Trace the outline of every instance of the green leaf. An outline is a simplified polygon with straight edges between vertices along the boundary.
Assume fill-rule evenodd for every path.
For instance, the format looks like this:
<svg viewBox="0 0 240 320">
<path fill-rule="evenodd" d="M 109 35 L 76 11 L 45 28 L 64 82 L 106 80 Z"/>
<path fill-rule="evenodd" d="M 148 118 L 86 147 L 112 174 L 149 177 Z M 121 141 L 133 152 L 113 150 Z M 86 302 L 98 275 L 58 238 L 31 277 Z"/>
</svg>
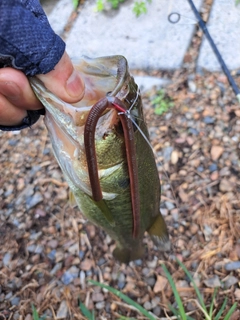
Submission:
<svg viewBox="0 0 240 320">
<path fill-rule="evenodd" d="M 106 0 L 110 3 L 111 3 L 112 8 L 114 9 L 118 9 L 120 1 L 118 0 Z"/>
<path fill-rule="evenodd" d="M 172 307 L 172 305 L 168 305 L 169 308 L 172 312 L 177 318 L 178 319 L 182 319 L 180 313 L 178 312 L 180 311 Z M 187 320 L 197 320 L 191 317 L 186 314 Z"/>
<path fill-rule="evenodd" d="M 38 313 L 34 305 L 32 304 L 33 319 L 36 320 L 40 320 Z"/>
<path fill-rule="evenodd" d="M 96 11 L 99 12 L 103 11 L 104 9 L 104 5 L 102 0 L 97 0 L 96 7 Z"/>
<path fill-rule="evenodd" d="M 237 302 L 235 302 L 231 308 L 229 310 L 227 314 L 224 318 L 224 320 L 229 320 L 231 316 L 237 307 Z"/>
<path fill-rule="evenodd" d="M 171 99 L 172 98 L 167 97 L 164 90 L 162 89 L 158 91 L 156 96 L 153 98 L 151 102 L 154 107 L 154 110 L 155 114 L 160 115 L 161 115 L 166 112 L 172 107 L 174 106 L 174 104 Z"/>
<path fill-rule="evenodd" d="M 227 302 L 227 298 L 225 298 L 223 303 L 219 311 L 215 317 L 214 316 L 214 320 L 219 320 L 223 313 L 225 309 Z"/>
<path fill-rule="evenodd" d="M 79 0 L 72 0 L 73 2 L 74 9 L 76 10 L 78 6 L 79 2 Z"/>
<path fill-rule="evenodd" d="M 207 309 L 204 303 L 203 297 L 202 296 L 192 276 L 188 270 L 187 270 L 185 266 L 181 261 L 177 259 L 178 264 L 179 264 L 186 274 L 190 280 L 191 281 L 196 293 L 201 306 L 205 312 L 206 313 L 207 313 Z"/>
<path fill-rule="evenodd" d="M 180 316 L 180 315 L 178 310 L 173 307 L 173 306 L 169 304 L 168 306 L 170 310 L 174 315 L 178 320 Z"/>
<path fill-rule="evenodd" d="M 95 317 L 93 312 L 91 313 L 84 304 L 80 302 L 79 306 L 82 313 L 88 320 L 95 320 Z"/>
<path fill-rule="evenodd" d="M 32 303 L 31 307 L 32 307 L 33 316 L 33 320 L 45 320 L 46 316 L 43 316 L 39 317 L 38 313 L 34 305 Z"/>
<path fill-rule="evenodd" d="M 215 300 L 218 289 L 216 288 L 215 287 L 214 291 L 210 307 L 209 311 L 209 315 L 211 319 L 213 314 L 214 300 Z"/>
<path fill-rule="evenodd" d="M 162 265 L 162 267 L 164 271 L 172 289 L 179 309 L 179 314 L 181 318 L 179 319 L 183 320 L 187 320 L 187 316 L 184 309 L 182 301 L 178 292 L 176 286 L 172 277 L 165 265 Z"/>
<path fill-rule="evenodd" d="M 151 320 L 155 320 L 157 319 L 153 316 L 146 310 L 140 305 L 130 298 L 124 294 L 117 290 L 109 286 L 98 282 L 93 280 L 89 280 L 89 282 L 93 284 L 102 288 L 106 289 L 130 305 L 134 307 L 141 313 L 146 317 Z"/>
<path fill-rule="evenodd" d="M 142 1 L 140 2 L 136 1 L 134 4 L 133 11 L 138 18 L 141 14 L 146 14 L 147 10 L 146 5 L 146 3 Z"/>
</svg>

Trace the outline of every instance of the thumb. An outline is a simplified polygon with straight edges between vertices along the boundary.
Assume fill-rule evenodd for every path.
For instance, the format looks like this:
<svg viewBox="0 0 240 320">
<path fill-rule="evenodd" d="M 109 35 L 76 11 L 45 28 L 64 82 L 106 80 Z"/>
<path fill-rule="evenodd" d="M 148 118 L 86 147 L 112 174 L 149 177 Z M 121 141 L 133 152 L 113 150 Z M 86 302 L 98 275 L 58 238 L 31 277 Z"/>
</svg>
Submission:
<svg viewBox="0 0 240 320">
<path fill-rule="evenodd" d="M 61 59 L 52 71 L 51 71 L 46 74 L 36 75 L 44 84 L 47 88 L 49 90 L 56 95 L 56 96 L 69 103 L 73 103 L 81 100 L 84 94 L 84 83 L 78 71 L 75 70 L 70 59 L 68 55 L 65 51 Z"/>
</svg>

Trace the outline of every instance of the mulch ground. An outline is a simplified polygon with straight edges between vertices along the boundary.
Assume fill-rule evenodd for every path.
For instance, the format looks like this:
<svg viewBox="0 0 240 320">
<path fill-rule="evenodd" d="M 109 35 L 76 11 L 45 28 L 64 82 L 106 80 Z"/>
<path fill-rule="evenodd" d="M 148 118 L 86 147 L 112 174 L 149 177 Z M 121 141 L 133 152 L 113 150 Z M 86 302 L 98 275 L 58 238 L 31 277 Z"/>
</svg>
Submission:
<svg viewBox="0 0 240 320">
<path fill-rule="evenodd" d="M 219 288 L 214 304 L 215 314 L 219 311 L 225 298 L 228 298 L 225 314 L 235 301 L 239 305 L 230 320 L 240 319 L 240 154 L 240 108 L 225 76 L 220 73 L 194 72 L 202 34 L 197 30 L 184 61 L 183 69 L 173 72 L 151 72 L 155 76 L 170 78 L 171 82 L 165 89 L 165 99 L 170 98 L 175 105 L 160 117 L 151 102 L 158 93 L 155 89 L 143 95 L 144 110 L 157 163 L 162 187 L 161 211 L 167 223 L 173 250 L 167 254 L 161 254 L 147 236 L 142 240 L 147 252 L 144 257 L 127 265 L 118 263 L 112 256 L 114 242 L 101 230 L 86 221 L 77 208 L 72 208 L 68 201 L 68 187 L 52 154 L 47 131 L 42 120 L 32 127 L 21 132 L 0 132 L 0 319 L 32 319 L 32 305 L 47 319 L 84 319 L 79 309 L 79 300 L 95 313 L 96 319 L 118 319 L 121 315 L 144 319 L 137 311 L 110 293 L 88 283 L 92 279 L 108 284 L 126 294 L 160 319 L 176 319 L 169 310 L 168 304 L 177 305 L 162 268 L 162 262 L 166 265 L 172 276 L 183 300 L 186 311 L 196 320 L 204 319 L 191 283 L 177 263 L 176 258 L 183 262 L 193 276 L 206 304 L 209 305 L 215 289 Z M 202 13 L 206 21 L 213 0 L 205 0 Z M 235 72 L 234 77 L 240 87 L 239 73 Z"/>
<path fill-rule="evenodd" d="M 47 131 L 42 120 L 32 127 L 21 132 L 0 133 L 0 314 L 0 319 L 32 319 L 31 304 L 35 306 L 41 316 L 45 315 L 47 319 L 84 319 L 79 310 L 79 300 L 91 310 L 95 310 L 96 319 L 116 319 L 121 315 L 143 319 L 141 315 L 110 293 L 89 284 L 88 280 L 93 279 L 110 285 L 122 291 L 161 319 L 172 317 L 167 304 L 176 306 L 172 291 L 166 280 L 161 264 L 165 263 L 174 279 L 187 311 L 195 319 L 203 319 L 192 285 L 177 263 L 176 258 L 182 261 L 192 274 L 203 295 L 205 303 L 209 304 L 215 288 L 219 289 L 214 305 L 215 311 L 219 310 L 226 295 L 228 299 L 226 312 L 236 300 L 239 306 L 231 320 L 240 318 L 240 201 L 239 197 L 240 185 L 240 164 L 239 160 L 240 134 L 240 108 L 224 75 L 204 72 L 200 74 L 190 73 L 188 67 L 171 74 L 172 81 L 165 89 L 165 95 L 173 100 L 174 106 L 161 116 L 157 115 L 151 102 L 157 92 L 153 90 L 143 96 L 144 108 L 152 143 L 156 156 L 162 187 L 161 211 L 167 223 L 172 243 L 172 250 L 170 254 L 161 255 L 148 237 L 143 240 L 146 251 L 144 258 L 126 265 L 117 263 L 112 256 L 114 242 L 103 231 L 87 222 L 77 208 L 72 208 L 68 202 L 68 189 L 52 153 Z M 240 85 L 240 81 L 236 73 L 235 77 Z"/>
</svg>

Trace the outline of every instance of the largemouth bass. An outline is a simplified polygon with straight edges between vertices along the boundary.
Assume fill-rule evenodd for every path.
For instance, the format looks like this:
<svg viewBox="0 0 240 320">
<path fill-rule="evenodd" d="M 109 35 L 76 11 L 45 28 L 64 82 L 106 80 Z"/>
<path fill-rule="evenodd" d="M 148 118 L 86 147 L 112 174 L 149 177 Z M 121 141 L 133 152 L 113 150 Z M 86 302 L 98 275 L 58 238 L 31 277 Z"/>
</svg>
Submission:
<svg viewBox="0 0 240 320">
<path fill-rule="evenodd" d="M 85 81 L 85 93 L 83 99 L 77 103 L 72 105 L 64 102 L 49 92 L 37 78 L 30 78 L 31 84 L 37 96 L 46 108 L 45 123 L 49 132 L 55 156 L 74 196 L 77 204 L 83 215 L 94 224 L 103 228 L 116 242 L 116 247 L 113 253 L 114 257 L 122 262 L 128 262 L 142 257 L 144 251 L 141 241 L 146 230 L 160 250 L 170 250 L 170 244 L 166 225 L 159 210 L 160 206 L 160 182 L 153 152 L 148 141 L 149 137 L 142 110 L 142 103 L 138 88 L 129 72 L 126 59 L 121 56 L 113 56 L 94 59 L 83 58 L 76 67 Z"/>
</svg>

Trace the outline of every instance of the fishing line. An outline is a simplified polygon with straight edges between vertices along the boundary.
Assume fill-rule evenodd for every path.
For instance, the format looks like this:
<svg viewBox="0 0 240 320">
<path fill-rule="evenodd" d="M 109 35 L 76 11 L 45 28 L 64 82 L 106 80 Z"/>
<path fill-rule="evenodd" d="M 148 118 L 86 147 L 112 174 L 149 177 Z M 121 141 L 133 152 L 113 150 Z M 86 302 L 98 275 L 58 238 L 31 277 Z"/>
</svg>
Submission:
<svg viewBox="0 0 240 320">
<path fill-rule="evenodd" d="M 126 109 L 124 112 L 120 112 L 117 114 L 123 114 L 131 120 L 134 125 L 138 130 L 152 151 L 156 160 L 157 160 L 157 154 L 152 145 L 150 141 L 140 127 L 133 118 L 139 118 L 131 114 L 131 110 L 133 109 L 134 105 L 137 100 L 140 93 L 139 87 L 137 91 L 136 89 L 135 91 L 137 95 L 135 99 L 127 111 Z M 179 206 L 178 201 L 176 196 L 168 174 L 164 167 L 163 163 L 160 159 L 159 162 L 162 168 L 164 174 L 170 186 L 171 191 L 177 208 L 179 208 Z M 142 119 L 139 120 L 143 121 Z"/>
<path fill-rule="evenodd" d="M 178 12 L 172 12 L 168 15 L 168 19 L 169 23 L 173 24 L 184 25 L 195 25 L 199 22 L 196 19 L 188 17 L 183 15 Z M 189 20 L 193 21 L 195 23 L 179 23 L 182 18 L 182 17 Z"/>
<path fill-rule="evenodd" d="M 127 118 L 131 120 L 134 125 L 138 130 L 152 151 L 155 157 L 156 160 L 157 158 L 157 154 L 150 142 L 150 141 L 144 133 L 140 127 L 136 122 L 133 117 L 135 117 L 130 112 L 134 105 L 137 99 L 140 92 L 140 90 L 137 91 L 137 96 L 132 104 L 129 109 L 124 111 L 125 112 L 118 112 L 118 114 L 124 114 Z M 163 172 L 165 175 L 170 186 L 175 203 L 177 208 L 179 207 L 177 199 L 171 183 L 170 180 L 170 178 L 167 172 L 164 168 L 163 162 L 160 159 L 159 162 L 162 167 Z"/>
<path fill-rule="evenodd" d="M 198 25 L 199 23 L 199 21 L 195 19 L 184 15 L 176 11 L 172 11 L 174 12 L 169 13 L 167 17 L 167 18 L 169 22 L 170 23 L 174 25 L 174 24 L 181 25 Z M 193 21 L 193 23 L 179 23 L 182 19 L 183 18 Z M 207 23 L 208 28 L 211 27 L 211 28 L 214 27 L 214 22 L 210 23 L 212 24 Z M 237 26 L 239 24 L 235 23 L 231 23 L 232 26 L 236 25 Z"/>
<path fill-rule="evenodd" d="M 138 90 L 135 90 L 136 94 L 136 98 L 134 100 L 132 104 L 128 110 L 130 112 L 134 106 L 139 96 L 140 92 L 139 88 Z"/>
<path fill-rule="evenodd" d="M 205 23 L 202 19 L 199 12 L 198 11 L 192 0 L 188 0 L 189 3 L 198 21 L 198 24 L 199 26 L 202 30 L 210 44 L 220 64 L 223 71 L 227 77 L 230 85 L 232 88 L 239 102 L 240 102 L 240 91 L 233 78 L 220 53 L 211 36 L 207 28 Z"/>
</svg>

